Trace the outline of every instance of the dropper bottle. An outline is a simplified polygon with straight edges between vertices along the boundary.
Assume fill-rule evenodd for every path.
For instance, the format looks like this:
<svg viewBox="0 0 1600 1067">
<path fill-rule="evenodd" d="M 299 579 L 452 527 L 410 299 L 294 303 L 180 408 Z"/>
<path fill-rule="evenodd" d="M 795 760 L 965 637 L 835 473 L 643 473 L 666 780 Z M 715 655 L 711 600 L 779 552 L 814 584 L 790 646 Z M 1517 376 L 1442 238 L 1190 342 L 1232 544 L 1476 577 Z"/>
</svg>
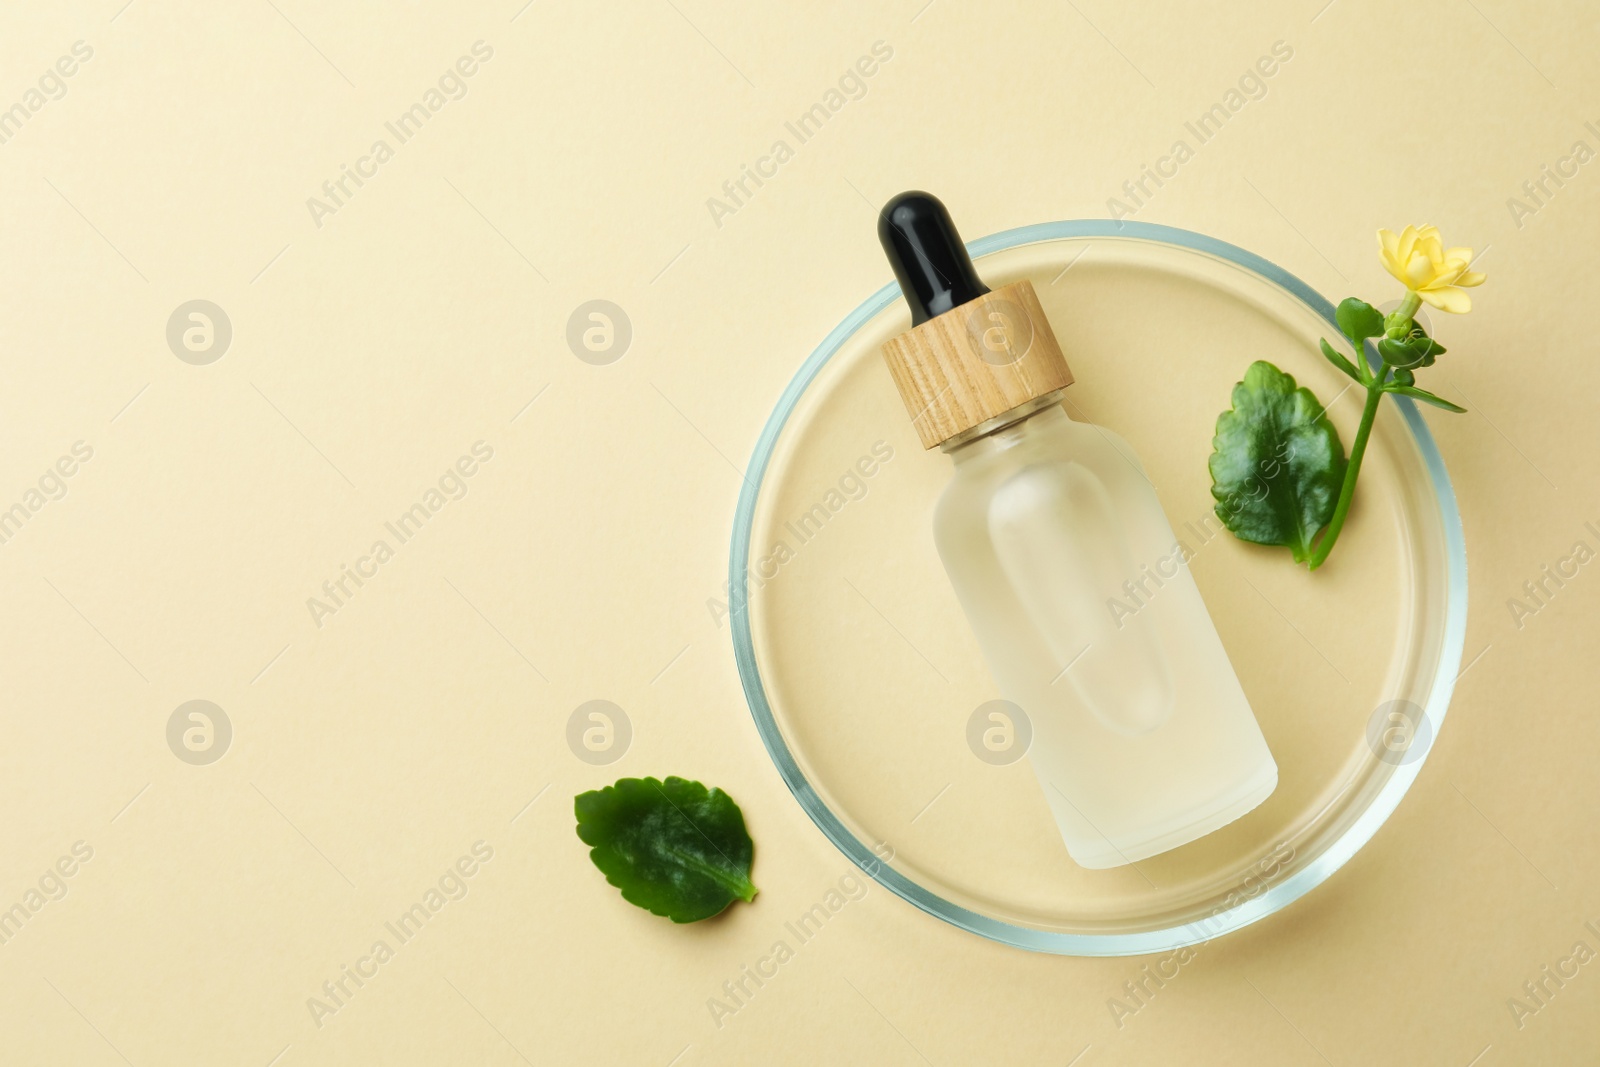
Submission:
<svg viewBox="0 0 1600 1067">
<path fill-rule="evenodd" d="M 926 192 L 906 192 L 891 200 L 879 217 L 879 235 L 911 311 L 912 329 L 883 344 L 884 357 L 925 449 L 939 447 L 953 459 L 954 473 L 936 508 L 933 533 L 943 563 L 1002 694 L 1028 714 L 1034 736 L 1029 756 L 1072 859 L 1089 869 L 1119 866 L 1183 845 L 1238 818 L 1265 800 L 1276 786 L 1277 768 L 1187 566 L 1190 549 L 1176 538 L 1143 467 L 1127 443 L 1108 429 L 1069 419 L 1060 402 L 1073 377 L 1031 283 L 1026 278 L 992 290 L 981 281 L 944 205 Z"/>
</svg>

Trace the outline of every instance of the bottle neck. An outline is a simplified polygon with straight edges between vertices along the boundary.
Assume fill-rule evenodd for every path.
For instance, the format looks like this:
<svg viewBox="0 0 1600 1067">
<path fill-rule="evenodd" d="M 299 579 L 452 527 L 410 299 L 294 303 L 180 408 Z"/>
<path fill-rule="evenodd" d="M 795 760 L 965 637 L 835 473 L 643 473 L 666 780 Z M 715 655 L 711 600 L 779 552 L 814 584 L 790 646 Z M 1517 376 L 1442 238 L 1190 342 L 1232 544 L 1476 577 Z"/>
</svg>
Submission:
<svg viewBox="0 0 1600 1067">
<path fill-rule="evenodd" d="M 942 443 L 939 447 L 959 464 L 978 456 L 1011 447 L 1049 424 L 1068 418 L 1061 405 L 1063 390 L 1058 389 L 1044 394 L 969 429 Z"/>
</svg>

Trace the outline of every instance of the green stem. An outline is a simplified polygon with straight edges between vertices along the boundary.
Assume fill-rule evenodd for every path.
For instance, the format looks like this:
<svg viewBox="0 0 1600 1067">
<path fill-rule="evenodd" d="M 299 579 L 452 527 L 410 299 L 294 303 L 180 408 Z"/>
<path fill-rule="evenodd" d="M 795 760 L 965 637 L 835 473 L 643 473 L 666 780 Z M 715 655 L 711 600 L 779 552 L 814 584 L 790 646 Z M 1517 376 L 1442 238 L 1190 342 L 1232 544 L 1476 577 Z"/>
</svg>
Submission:
<svg viewBox="0 0 1600 1067">
<path fill-rule="evenodd" d="M 1404 325 L 1405 329 L 1402 334 L 1409 331 L 1413 319 L 1421 304 L 1421 298 L 1417 291 L 1408 290 L 1399 307 L 1385 318 L 1385 329 Z"/>
<path fill-rule="evenodd" d="M 1357 345 L 1357 367 L 1368 393 L 1362 416 L 1352 448 L 1336 509 L 1322 537 L 1309 560 L 1309 570 L 1315 570 L 1327 559 L 1341 531 L 1353 499 L 1355 486 L 1378 407 L 1384 392 L 1390 368 L 1381 361 L 1375 370 L 1369 365 L 1364 342 Z M 1410 332 L 1414 318 L 1422 303 L 1420 295 L 1409 288 L 1399 306 L 1384 319 L 1385 333 L 1392 337 L 1404 337 Z"/>
<path fill-rule="evenodd" d="M 1388 371 L 1386 367 L 1378 372 L 1374 383 L 1367 386 L 1368 394 L 1355 440 L 1353 444 L 1340 494 L 1333 517 L 1309 561 L 1309 570 L 1315 570 L 1326 560 L 1339 535 L 1351 505 L 1355 486 L 1378 407 L 1385 390 L 1381 387 Z"/>
</svg>

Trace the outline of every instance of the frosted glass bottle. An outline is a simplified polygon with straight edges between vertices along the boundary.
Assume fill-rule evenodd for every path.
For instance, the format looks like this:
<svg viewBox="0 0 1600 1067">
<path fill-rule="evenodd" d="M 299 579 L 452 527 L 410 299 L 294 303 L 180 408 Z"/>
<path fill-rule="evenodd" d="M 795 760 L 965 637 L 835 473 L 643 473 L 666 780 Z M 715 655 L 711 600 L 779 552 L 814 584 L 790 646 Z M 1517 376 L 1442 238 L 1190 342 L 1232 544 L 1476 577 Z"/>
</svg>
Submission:
<svg viewBox="0 0 1600 1067">
<path fill-rule="evenodd" d="M 953 475 L 936 508 L 933 532 L 941 559 L 1001 694 L 1026 712 L 1033 732 L 1028 756 L 1071 857 L 1084 868 L 1106 868 L 1131 863 L 1192 841 L 1250 812 L 1276 788 L 1277 768 L 1186 563 L 1190 548 L 1178 542 L 1140 461 L 1112 431 L 1068 418 L 1060 402 L 1073 377 L 1030 283 L 1022 280 L 992 291 L 979 280 L 943 205 L 924 192 L 896 196 L 880 215 L 879 234 L 912 311 L 913 328 L 885 343 L 884 357 L 925 448 L 941 447 L 953 459 Z"/>
<path fill-rule="evenodd" d="M 933 530 L 941 559 L 1002 694 L 1028 714 L 1034 737 L 1028 755 L 1071 857 L 1084 868 L 1104 868 L 1133 862 L 1195 840 L 1245 814 L 1271 795 L 1278 778 L 1274 762 L 1188 568 L 1188 549 L 1176 539 L 1144 470 L 1126 443 L 1104 428 L 1073 421 L 1056 402 L 998 429 L 945 443 L 955 471 L 937 506 Z"/>
</svg>

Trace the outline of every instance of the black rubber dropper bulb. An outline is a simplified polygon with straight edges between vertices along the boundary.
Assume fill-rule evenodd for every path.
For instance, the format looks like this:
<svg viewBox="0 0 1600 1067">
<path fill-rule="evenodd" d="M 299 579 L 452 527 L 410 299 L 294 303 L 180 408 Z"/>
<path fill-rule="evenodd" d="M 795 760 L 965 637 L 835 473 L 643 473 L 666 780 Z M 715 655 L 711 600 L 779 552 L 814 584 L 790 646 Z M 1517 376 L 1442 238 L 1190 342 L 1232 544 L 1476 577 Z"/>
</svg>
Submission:
<svg viewBox="0 0 1600 1067">
<path fill-rule="evenodd" d="M 935 197 L 922 191 L 909 191 L 892 198 L 879 214 L 878 236 L 911 309 L 913 327 L 990 292 L 977 275 L 972 262 L 945 206 Z"/>
</svg>

